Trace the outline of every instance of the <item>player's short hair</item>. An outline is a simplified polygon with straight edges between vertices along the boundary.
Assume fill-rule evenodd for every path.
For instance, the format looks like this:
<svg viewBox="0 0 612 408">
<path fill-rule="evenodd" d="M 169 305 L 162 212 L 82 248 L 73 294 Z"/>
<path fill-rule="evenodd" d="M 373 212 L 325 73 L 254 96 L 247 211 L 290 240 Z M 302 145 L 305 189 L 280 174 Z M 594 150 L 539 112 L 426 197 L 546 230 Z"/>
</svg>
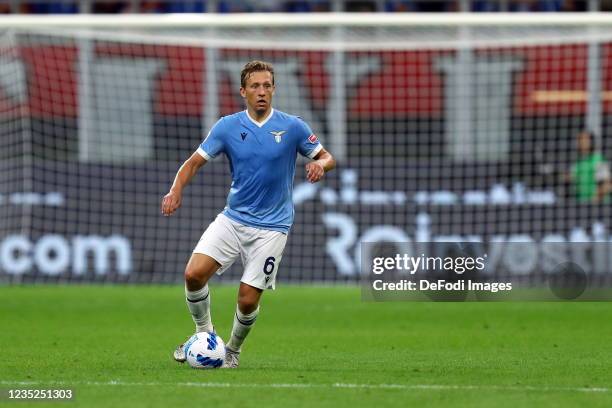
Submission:
<svg viewBox="0 0 612 408">
<path fill-rule="evenodd" d="M 246 87 L 246 82 L 248 78 L 252 73 L 257 72 L 266 71 L 271 73 L 272 79 L 272 84 L 274 84 L 274 69 L 271 63 L 258 60 L 254 60 L 247 63 L 244 67 L 241 73 L 241 87 L 244 88 Z"/>
</svg>

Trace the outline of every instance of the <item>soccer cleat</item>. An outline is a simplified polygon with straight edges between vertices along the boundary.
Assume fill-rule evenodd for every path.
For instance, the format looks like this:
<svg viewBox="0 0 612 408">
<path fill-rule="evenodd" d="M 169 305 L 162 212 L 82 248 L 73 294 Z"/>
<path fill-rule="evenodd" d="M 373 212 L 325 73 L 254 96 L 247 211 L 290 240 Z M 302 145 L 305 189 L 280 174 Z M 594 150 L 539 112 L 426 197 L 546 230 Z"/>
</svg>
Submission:
<svg viewBox="0 0 612 408">
<path fill-rule="evenodd" d="M 234 351 L 226 347 L 226 353 L 224 361 L 222 368 L 238 368 L 239 364 L 239 360 L 240 352 Z"/>
<path fill-rule="evenodd" d="M 186 356 L 184 348 L 184 343 L 183 343 L 176 347 L 176 348 L 173 353 L 173 356 L 174 360 L 180 363 L 184 363 L 186 360 Z M 212 333 L 215 333 L 214 328 L 213 326 L 213 330 Z"/>
<path fill-rule="evenodd" d="M 176 361 L 180 363 L 184 363 L 186 360 L 186 355 L 184 349 L 184 344 L 179 344 L 181 345 L 177 346 L 173 353 L 173 357 Z"/>
</svg>

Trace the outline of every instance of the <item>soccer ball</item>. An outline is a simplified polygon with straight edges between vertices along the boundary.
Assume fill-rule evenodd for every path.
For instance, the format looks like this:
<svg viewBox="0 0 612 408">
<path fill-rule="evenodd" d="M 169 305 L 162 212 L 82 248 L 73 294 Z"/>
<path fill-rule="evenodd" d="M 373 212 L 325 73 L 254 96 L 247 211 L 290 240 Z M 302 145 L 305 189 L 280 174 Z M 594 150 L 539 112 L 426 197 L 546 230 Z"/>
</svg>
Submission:
<svg viewBox="0 0 612 408">
<path fill-rule="evenodd" d="M 184 348 L 187 362 L 192 368 L 205 369 L 219 368 L 223 363 L 225 356 L 225 345 L 222 339 L 214 333 L 201 332 L 194 335 L 185 343 Z"/>
</svg>

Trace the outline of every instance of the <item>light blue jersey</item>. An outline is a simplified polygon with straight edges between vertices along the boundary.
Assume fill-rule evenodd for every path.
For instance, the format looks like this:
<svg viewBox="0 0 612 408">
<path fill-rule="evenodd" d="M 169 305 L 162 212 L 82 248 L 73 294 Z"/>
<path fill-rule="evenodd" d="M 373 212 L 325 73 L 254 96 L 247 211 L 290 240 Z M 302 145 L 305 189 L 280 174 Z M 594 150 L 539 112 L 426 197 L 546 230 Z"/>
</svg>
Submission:
<svg viewBox="0 0 612 408">
<path fill-rule="evenodd" d="M 260 123 L 252 119 L 245 110 L 222 118 L 216 123 L 198 149 L 198 153 L 208 161 L 223 153 L 229 158 L 232 182 L 224 214 L 235 221 L 248 226 L 287 233 L 292 225 L 294 214 L 292 198 L 293 184 L 297 154 L 313 158 L 322 150 L 322 146 L 310 128 L 301 118 L 278 111 L 273 109 L 267 119 Z"/>
</svg>

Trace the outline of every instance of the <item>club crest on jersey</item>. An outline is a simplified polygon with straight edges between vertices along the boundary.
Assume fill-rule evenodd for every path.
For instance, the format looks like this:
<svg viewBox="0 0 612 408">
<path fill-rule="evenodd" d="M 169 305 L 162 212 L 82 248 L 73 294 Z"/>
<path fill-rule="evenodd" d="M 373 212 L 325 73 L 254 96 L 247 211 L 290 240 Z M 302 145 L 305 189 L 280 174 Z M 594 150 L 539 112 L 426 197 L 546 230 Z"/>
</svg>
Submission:
<svg viewBox="0 0 612 408">
<path fill-rule="evenodd" d="M 313 144 L 316 144 L 318 141 L 318 139 L 316 135 L 315 134 L 312 134 L 308 137 L 308 141 Z"/>
<path fill-rule="evenodd" d="M 270 133 L 274 135 L 275 139 L 275 140 L 277 143 L 281 143 L 282 137 L 282 135 L 286 133 L 286 131 L 271 131 Z"/>
</svg>

